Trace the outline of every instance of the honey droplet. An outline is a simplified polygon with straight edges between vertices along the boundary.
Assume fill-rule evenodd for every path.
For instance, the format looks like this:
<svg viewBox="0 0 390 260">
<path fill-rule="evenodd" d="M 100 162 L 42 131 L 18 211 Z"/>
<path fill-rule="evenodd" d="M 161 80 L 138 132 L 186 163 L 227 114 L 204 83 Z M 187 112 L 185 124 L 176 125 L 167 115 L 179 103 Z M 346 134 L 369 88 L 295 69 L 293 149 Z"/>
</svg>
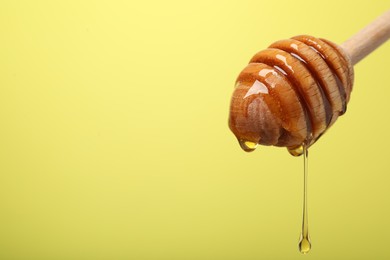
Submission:
<svg viewBox="0 0 390 260">
<path fill-rule="evenodd" d="M 307 254 L 311 249 L 311 245 L 310 238 L 308 237 L 302 237 L 299 243 L 299 251 L 303 254 Z"/>
<path fill-rule="evenodd" d="M 304 153 L 304 149 L 303 145 L 300 146 L 292 148 L 287 148 L 289 153 L 293 156 L 297 157 L 302 155 Z"/>
<path fill-rule="evenodd" d="M 259 143 L 251 142 L 252 141 L 239 140 L 239 143 L 242 149 L 246 152 L 251 152 L 255 150 L 257 148 L 258 144 Z"/>
</svg>

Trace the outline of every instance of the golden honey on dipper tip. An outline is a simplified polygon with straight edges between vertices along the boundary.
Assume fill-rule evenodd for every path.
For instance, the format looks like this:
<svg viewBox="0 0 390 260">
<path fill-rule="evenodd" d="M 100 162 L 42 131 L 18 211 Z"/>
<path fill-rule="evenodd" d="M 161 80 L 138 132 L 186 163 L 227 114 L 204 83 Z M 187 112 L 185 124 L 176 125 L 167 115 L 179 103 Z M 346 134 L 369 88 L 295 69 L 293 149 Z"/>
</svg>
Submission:
<svg viewBox="0 0 390 260">
<path fill-rule="evenodd" d="M 291 154 L 295 156 L 302 154 L 300 146 L 305 145 L 309 147 L 315 143 L 336 120 L 341 115 L 345 113 L 352 89 L 354 72 L 350 59 L 339 46 L 329 41 L 305 35 L 301 35 L 289 39 L 275 42 L 266 49 L 255 54 L 248 64 L 238 76 L 230 105 L 229 126 L 239 141 L 242 148 L 248 152 L 256 149 L 257 144 L 287 147 Z"/>
</svg>

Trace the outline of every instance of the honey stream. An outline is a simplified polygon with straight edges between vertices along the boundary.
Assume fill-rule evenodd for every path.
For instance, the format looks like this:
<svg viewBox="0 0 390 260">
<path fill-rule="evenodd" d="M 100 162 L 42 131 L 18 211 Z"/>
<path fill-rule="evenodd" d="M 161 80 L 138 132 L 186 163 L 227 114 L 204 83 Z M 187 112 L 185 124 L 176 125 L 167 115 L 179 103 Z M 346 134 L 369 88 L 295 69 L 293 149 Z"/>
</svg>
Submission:
<svg viewBox="0 0 390 260">
<path fill-rule="evenodd" d="M 311 244 L 308 227 L 308 207 L 307 202 L 308 192 L 307 188 L 308 178 L 308 150 L 307 148 L 304 144 L 303 147 L 304 169 L 304 183 L 303 204 L 303 214 L 302 229 L 299 244 L 299 251 L 303 254 L 307 254 L 311 249 Z"/>
<path fill-rule="evenodd" d="M 308 203 L 307 205 L 308 191 L 307 187 L 308 185 L 308 151 L 307 146 L 304 144 L 300 146 L 292 148 L 288 148 L 288 152 L 292 155 L 297 157 L 303 155 L 304 165 L 304 181 L 303 204 L 303 210 L 302 229 L 299 241 L 299 251 L 303 254 L 307 254 L 311 249 L 311 242 L 309 234 L 308 225 Z M 239 140 L 239 143 L 242 149 L 247 152 L 252 152 L 257 148 L 258 144 L 254 142 L 242 140 Z"/>
</svg>

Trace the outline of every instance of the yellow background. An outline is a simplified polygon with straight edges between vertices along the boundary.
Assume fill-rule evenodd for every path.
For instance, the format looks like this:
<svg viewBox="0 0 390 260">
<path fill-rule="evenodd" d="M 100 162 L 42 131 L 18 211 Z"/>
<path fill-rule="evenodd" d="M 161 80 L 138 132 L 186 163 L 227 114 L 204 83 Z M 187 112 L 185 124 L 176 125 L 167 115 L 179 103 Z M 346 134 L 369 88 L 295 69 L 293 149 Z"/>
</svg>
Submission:
<svg viewBox="0 0 390 260">
<path fill-rule="evenodd" d="M 222 260 L 295 259 L 390 259 L 390 163 L 388 150 L 390 146 L 389 100 L 390 94 L 390 43 L 381 47 L 355 67 L 355 85 L 348 111 L 310 151 L 309 218 L 313 248 L 309 255 L 303 256 L 296 250 L 301 224 L 303 175 L 301 158 L 293 158 L 283 148 L 261 147 L 250 155 L 241 150 L 227 125 L 228 109 L 235 78 L 253 54 L 277 40 L 304 33 L 326 38 L 341 43 L 390 7 L 388 1 L 239 1 L 165 1 L 1 1 L 0 15 L 0 259 L 47 259 Z"/>
</svg>

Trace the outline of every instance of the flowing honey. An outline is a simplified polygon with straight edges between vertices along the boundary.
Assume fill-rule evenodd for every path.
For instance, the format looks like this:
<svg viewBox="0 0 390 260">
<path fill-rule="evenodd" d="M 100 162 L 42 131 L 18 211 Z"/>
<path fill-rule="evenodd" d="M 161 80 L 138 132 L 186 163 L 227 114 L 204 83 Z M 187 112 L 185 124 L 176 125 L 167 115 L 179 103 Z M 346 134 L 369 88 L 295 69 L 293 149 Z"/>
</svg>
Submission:
<svg viewBox="0 0 390 260">
<path fill-rule="evenodd" d="M 302 254 L 307 254 L 311 249 L 311 244 L 308 227 L 308 206 L 307 202 L 308 192 L 307 188 L 308 178 L 308 150 L 306 146 L 307 145 L 302 145 L 304 162 L 304 183 L 303 204 L 303 212 L 302 229 L 299 244 L 299 249 Z"/>
<path fill-rule="evenodd" d="M 308 150 L 306 144 L 302 144 L 301 146 L 291 148 L 287 148 L 289 153 L 294 156 L 299 156 L 303 155 L 304 165 L 304 181 L 303 204 L 303 210 L 302 229 L 299 241 L 299 251 L 303 254 L 307 254 L 311 249 L 311 244 L 308 227 L 308 206 L 307 202 L 308 192 L 307 185 L 308 187 Z M 238 139 L 239 143 L 242 149 L 247 152 L 253 152 L 257 148 L 258 144 L 254 142 Z"/>
</svg>

